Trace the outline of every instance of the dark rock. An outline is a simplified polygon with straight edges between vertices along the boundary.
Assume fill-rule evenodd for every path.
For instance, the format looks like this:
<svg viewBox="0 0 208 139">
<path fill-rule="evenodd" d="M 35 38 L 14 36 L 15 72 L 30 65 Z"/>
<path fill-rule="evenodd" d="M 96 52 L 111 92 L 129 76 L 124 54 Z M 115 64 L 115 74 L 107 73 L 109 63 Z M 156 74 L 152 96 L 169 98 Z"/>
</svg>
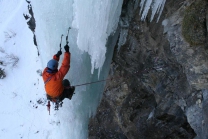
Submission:
<svg viewBox="0 0 208 139">
<path fill-rule="evenodd" d="M 33 37 L 34 45 L 36 46 L 38 55 L 39 56 L 40 55 L 37 45 L 38 47 L 35 33 L 36 23 L 34 15 L 32 8 L 32 4 L 31 6 L 30 1 L 26 1 L 28 0 L 25 1 L 28 3 L 28 9 L 29 15 L 25 14 L 23 14 L 24 17 L 26 21 L 27 19 L 27 23 L 29 28 L 33 33 Z"/>
<path fill-rule="evenodd" d="M 30 15 L 24 14 L 23 15 L 26 20 L 28 20 L 27 23 L 32 32 L 35 32 L 36 24 L 35 17 L 34 19 L 34 14 L 32 8 L 32 4 L 31 6 L 30 2 L 26 1 L 28 2 L 28 10 Z"/>
<path fill-rule="evenodd" d="M 155 18 L 151 23 L 149 14 L 144 22 L 140 20 L 138 3 L 136 1 L 124 0 L 123 10 L 121 16 L 120 28 L 127 33 L 125 41 L 121 40 L 117 47 L 119 50 L 115 51 L 109 77 L 114 79 L 106 83 L 106 88 L 100 105 L 94 118 L 91 118 L 89 125 L 89 138 L 117 138 L 140 139 L 194 139 L 208 139 L 208 119 L 208 72 L 206 44 L 203 39 L 200 44 L 196 48 L 194 43 L 187 42 L 182 35 L 182 25 L 187 13 L 185 14 L 187 8 L 196 2 L 192 0 L 170 0 L 166 2 L 163 12 L 158 23 Z M 207 23 L 207 17 L 205 8 L 203 14 L 198 14 L 198 18 L 202 19 L 205 26 Z M 188 32 L 184 35 L 190 35 Z M 206 3 L 207 1 L 199 0 Z M 206 27 L 204 26 L 202 33 Z M 202 29 L 200 27 L 196 29 Z"/>
<path fill-rule="evenodd" d="M 0 68 L 0 79 L 2 79 L 6 77 L 6 73 L 5 73 L 4 69 Z"/>
<path fill-rule="evenodd" d="M 208 2 L 204 0 L 200 0 L 198 1 L 193 3 L 189 6 L 186 8 L 185 15 L 183 19 L 182 29 L 182 33 L 187 42 L 188 42 L 192 45 L 197 45 L 204 44 L 206 41 L 207 28 L 206 27 L 206 14 L 208 3 Z"/>
</svg>

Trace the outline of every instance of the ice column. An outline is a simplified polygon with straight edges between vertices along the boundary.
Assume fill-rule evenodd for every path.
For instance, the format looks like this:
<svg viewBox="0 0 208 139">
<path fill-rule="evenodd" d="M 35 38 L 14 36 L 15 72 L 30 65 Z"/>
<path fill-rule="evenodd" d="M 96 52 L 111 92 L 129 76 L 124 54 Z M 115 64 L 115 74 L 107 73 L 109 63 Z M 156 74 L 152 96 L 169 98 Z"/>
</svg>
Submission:
<svg viewBox="0 0 208 139">
<path fill-rule="evenodd" d="M 94 69 L 101 69 L 105 60 L 106 48 L 105 46 L 109 35 L 114 32 L 117 27 L 121 10 L 123 0 L 118 1 L 104 0 L 99 1 L 95 0 L 88 0 L 86 1 L 76 0 L 73 5 L 74 11 L 74 19 L 72 25 L 72 27 L 78 30 L 77 43 L 78 48 L 84 52 L 86 52 L 90 55 L 91 59 L 91 73 L 93 73 Z"/>
<path fill-rule="evenodd" d="M 156 13 L 157 14 L 158 14 L 157 22 L 158 22 L 164 7 L 166 0 L 141 0 L 140 5 L 141 9 L 140 11 L 140 15 L 142 12 L 142 15 L 141 20 L 145 20 L 147 15 L 149 11 L 150 8 L 152 11 L 151 17 L 150 21 L 152 21 Z"/>
</svg>

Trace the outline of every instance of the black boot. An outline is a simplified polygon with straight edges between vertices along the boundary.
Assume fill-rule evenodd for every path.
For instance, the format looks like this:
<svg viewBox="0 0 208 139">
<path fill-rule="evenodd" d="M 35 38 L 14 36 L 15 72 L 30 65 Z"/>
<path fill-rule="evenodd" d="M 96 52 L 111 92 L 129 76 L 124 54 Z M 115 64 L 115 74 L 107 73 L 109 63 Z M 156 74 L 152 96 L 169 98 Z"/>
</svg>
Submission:
<svg viewBox="0 0 208 139">
<path fill-rule="evenodd" d="M 75 87 L 73 86 L 72 85 L 69 89 L 69 97 L 68 97 L 71 101 L 73 94 L 75 94 L 74 91 L 75 91 Z"/>
</svg>

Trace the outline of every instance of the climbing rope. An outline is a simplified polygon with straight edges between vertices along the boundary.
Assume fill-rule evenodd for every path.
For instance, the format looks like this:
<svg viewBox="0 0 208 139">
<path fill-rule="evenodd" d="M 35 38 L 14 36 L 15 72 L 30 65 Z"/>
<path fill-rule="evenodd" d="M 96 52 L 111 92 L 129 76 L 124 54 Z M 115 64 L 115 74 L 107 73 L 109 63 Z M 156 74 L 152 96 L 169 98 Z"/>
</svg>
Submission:
<svg viewBox="0 0 208 139">
<path fill-rule="evenodd" d="M 74 85 L 74 87 L 76 87 L 90 84 L 98 83 L 99 82 L 103 82 L 108 80 L 112 80 L 114 78 L 110 78 L 102 80 L 86 83 L 77 85 Z"/>
</svg>

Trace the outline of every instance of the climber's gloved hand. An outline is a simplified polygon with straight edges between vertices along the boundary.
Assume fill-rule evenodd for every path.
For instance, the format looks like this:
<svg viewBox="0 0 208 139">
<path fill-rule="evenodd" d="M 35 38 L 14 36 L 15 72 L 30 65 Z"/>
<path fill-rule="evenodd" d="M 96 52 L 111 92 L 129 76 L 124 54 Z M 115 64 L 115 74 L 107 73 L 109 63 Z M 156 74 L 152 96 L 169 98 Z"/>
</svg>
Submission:
<svg viewBox="0 0 208 139">
<path fill-rule="evenodd" d="M 59 50 L 56 55 L 58 57 L 63 53 L 61 52 L 63 51 Z"/>
<path fill-rule="evenodd" d="M 64 47 L 65 51 L 68 52 L 69 52 L 69 46 L 66 44 Z"/>
</svg>

